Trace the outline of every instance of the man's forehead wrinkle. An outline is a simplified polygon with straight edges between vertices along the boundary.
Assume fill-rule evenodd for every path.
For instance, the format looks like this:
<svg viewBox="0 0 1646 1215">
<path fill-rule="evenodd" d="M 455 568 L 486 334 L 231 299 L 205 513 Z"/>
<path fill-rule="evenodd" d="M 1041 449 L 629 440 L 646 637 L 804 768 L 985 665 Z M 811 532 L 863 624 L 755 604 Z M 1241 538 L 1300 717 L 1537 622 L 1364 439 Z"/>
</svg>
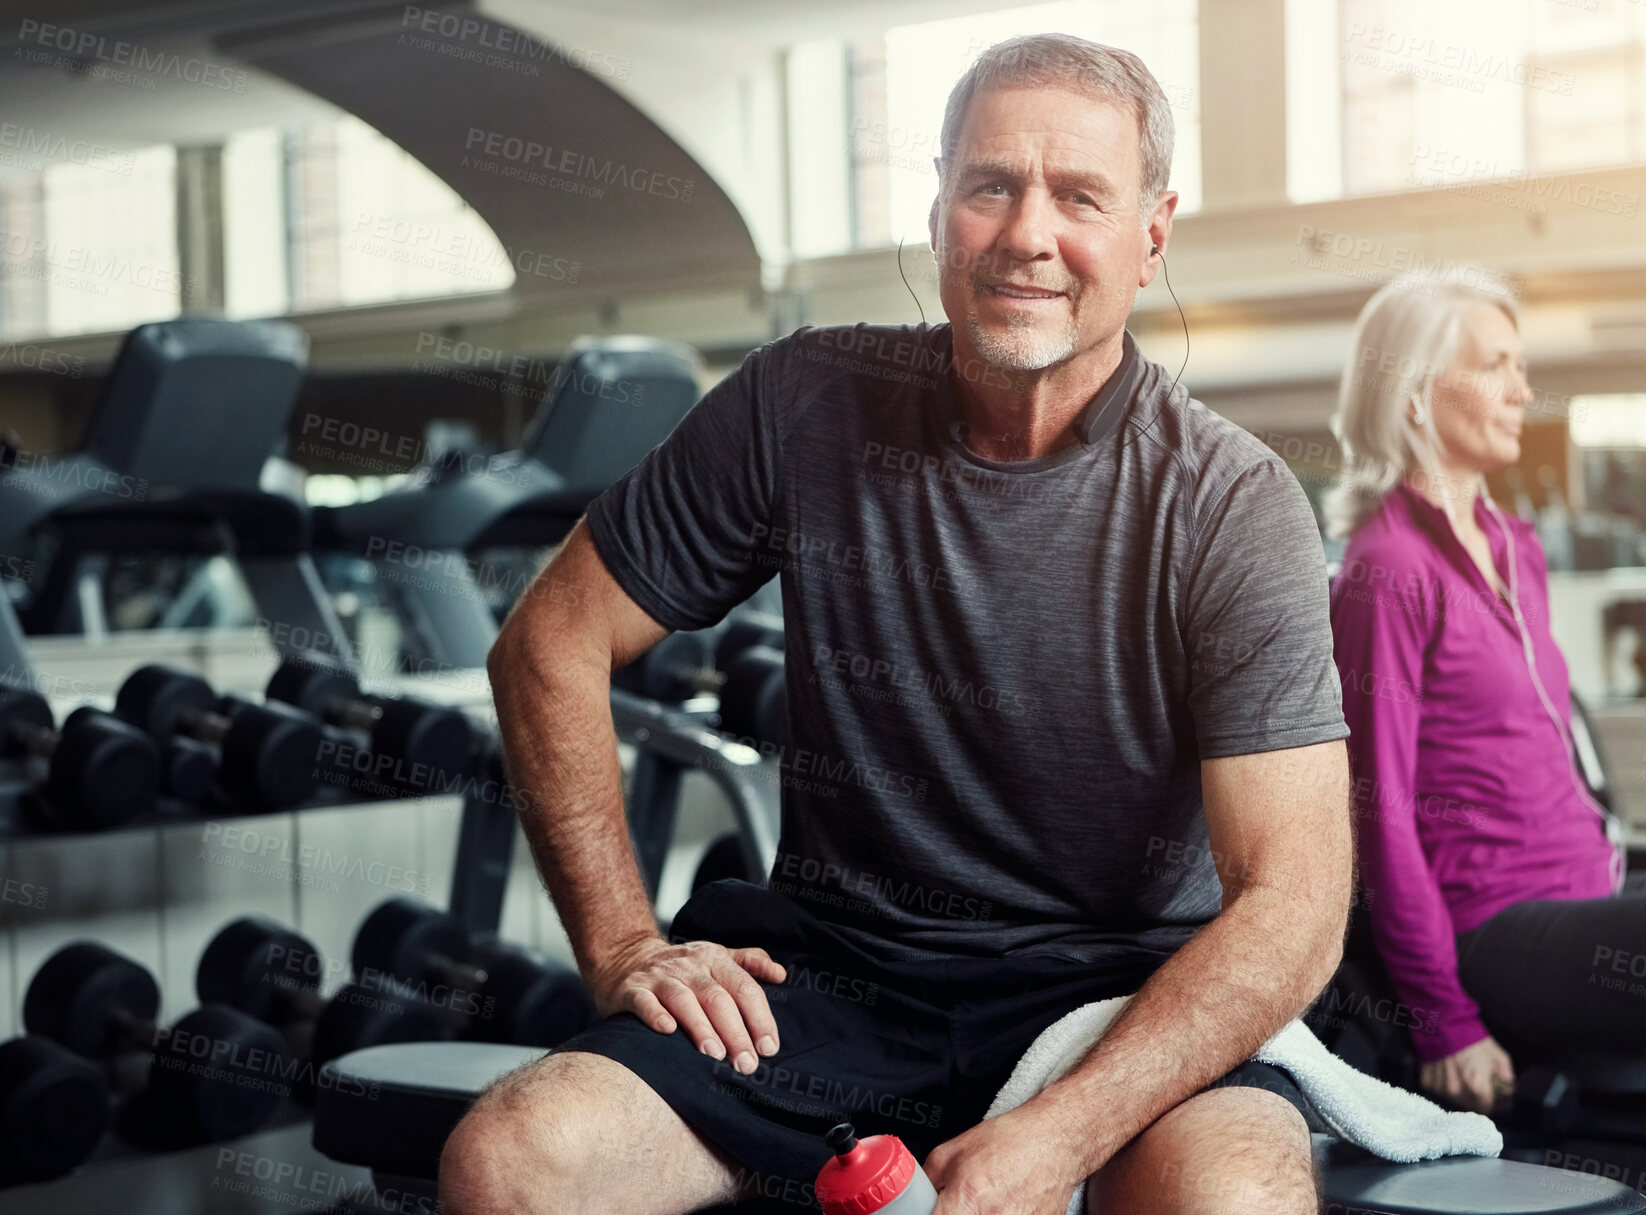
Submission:
<svg viewBox="0 0 1646 1215">
<path fill-rule="evenodd" d="M 1032 166 L 1032 175 L 1065 176 L 1095 175 L 1110 181 L 1125 174 L 1127 161 L 1138 157 L 1129 150 L 1136 144 L 1121 142 L 1117 146 L 1109 129 L 1094 130 L 1082 123 L 1071 123 L 1067 129 L 1051 130 L 1044 125 L 1002 131 L 997 129 L 962 142 L 956 158 L 962 175 L 993 171 L 1023 177 L 1025 166 Z"/>
<path fill-rule="evenodd" d="M 979 156 L 1006 154 L 1024 154 L 1026 149 L 1037 153 L 1045 149 L 1090 154 L 1097 149 L 1109 146 L 1108 131 L 1091 129 L 1083 124 L 1055 127 L 1043 123 L 1033 126 L 991 130 L 980 137 L 976 135 L 962 142 L 961 152 Z"/>
<path fill-rule="evenodd" d="M 1044 180 L 1056 183 L 1076 182 L 1116 191 L 1116 175 L 1104 159 L 1094 156 L 1089 150 L 1080 149 L 1070 156 L 983 155 L 962 162 L 961 176 L 968 179 L 996 174 L 1016 179 Z"/>
<path fill-rule="evenodd" d="M 980 94 L 974 99 L 963 126 L 962 135 L 977 122 L 980 114 L 987 113 L 995 134 L 1039 136 L 1050 129 L 1089 139 L 1103 139 L 1112 131 L 1124 129 L 1135 133 L 1138 129 L 1135 115 L 1125 106 L 1058 89 L 1040 90 L 1010 90 Z M 1076 104 L 1059 104 L 1057 99 L 1072 99 Z M 986 104 L 984 98 L 991 98 L 996 104 Z"/>
</svg>

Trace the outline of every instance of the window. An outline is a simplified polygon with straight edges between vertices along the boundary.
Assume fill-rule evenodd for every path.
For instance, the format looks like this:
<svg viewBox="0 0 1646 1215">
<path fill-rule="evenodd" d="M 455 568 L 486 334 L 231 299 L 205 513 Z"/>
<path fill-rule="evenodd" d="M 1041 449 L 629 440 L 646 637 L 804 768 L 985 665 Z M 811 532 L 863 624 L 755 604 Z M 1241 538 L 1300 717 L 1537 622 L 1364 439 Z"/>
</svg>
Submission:
<svg viewBox="0 0 1646 1215">
<path fill-rule="evenodd" d="M 1336 11 L 1308 0 L 1287 0 L 1288 189 L 1297 202 L 1636 163 L 1646 157 L 1646 5 L 1627 0 L 1454 0 L 1442 6 L 1419 0 L 1338 0 Z"/>
<path fill-rule="evenodd" d="M 1540 536 L 1550 570 L 1591 570 L 1646 564 L 1646 394 L 1600 394 L 1573 396 L 1569 403 L 1569 448 L 1539 467 L 1527 486 L 1530 496 L 1541 501 L 1537 515 Z"/>
<path fill-rule="evenodd" d="M 36 243 L 44 240 L 44 198 L 43 179 L 39 176 L 15 178 L 0 186 L 0 333 L 9 340 L 48 334 L 45 282 L 40 261 L 34 254 Z"/>
<path fill-rule="evenodd" d="M 1021 34 L 1056 31 L 1127 49 L 1141 57 L 1167 94 L 1176 130 L 1171 185 L 1181 194 L 1178 216 L 1197 210 L 1200 204 L 1198 6 L 1195 0 L 1111 0 L 1098 6 L 1076 0 L 894 28 L 886 32 L 886 134 L 882 142 L 890 190 L 890 244 L 900 236 L 915 242 L 926 239 L 927 217 L 937 184 L 933 165 L 948 93 L 972 60 L 992 43 Z M 862 120 L 854 121 L 854 133 L 864 130 Z"/>
<path fill-rule="evenodd" d="M 789 57 L 790 125 L 793 247 L 798 256 L 821 256 L 849 250 L 927 241 L 927 217 L 936 189 L 935 169 L 944 107 L 950 90 L 979 53 L 994 42 L 1024 33 L 1062 32 L 1130 50 L 1142 58 L 1159 81 L 1171 105 L 1175 128 L 1175 152 L 1170 185 L 1181 194 L 1178 216 L 1198 209 L 1201 197 L 1198 68 L 1198 0 L 1109 0 L 1101 5 L 1072 0 L 891 28 L 881 38 L 856 42 L 822 41 L 795 47 Z"/>
<path fill-rule="evenodd" d="M 347 116 L 334 124 L 305 131 L 287 141 L 290 242 L 291 311 L 297 311 L 508 289 L 514 278 L 508 254 L 491 230 L 456 192 L 403 150 L 363 122 Z"/>
<path fill-rule="evenodd" d="M 788 54 L 787 76 L 790 165 L 790 243 L 794 256 L 805 258 L 840 253 L 853 247 L 850 193 L 849 136 L 846 57 L 849 49 L 839 41 L 817 41 L 793 47 Z"/>
<path fill-rule="evenodd" d="M 238 132 L 222 144 L 224 315 L 247 317 L 507 289 L 515 278 L 507 252 L 486 224 L 452 189 L 390 140 L 352 117 L 287 134 L 271 129 Z M 13 173 L 0 188 L 0 337 L 7 340 L 123 330 L 180 314 L 189 267 L 182 265 L 177 243 L 177 153 L 168 145 L 133 152 L 101 152 L 78 163 L 47 163 L 36 173 Z"/>
<path fill-rule="evenodd" d="M 222 178 L 225 297 L 225 314 L 232 318 L 277 316 L 286 311 L 288 298 L 283 152 L 283 137 L 278 130 L 268 129 L 237 134 L 225 142 L 222 155 Z"/>
<path fill-rule="evenodd" d="M 170 147 L 156 147 L 128 155 L 92 158 L 85 163 L 46 164 L 38 176 L 21 176 L 8 183 L 0 200 L 4 226 L 4 254 L 0 261 L 3 309 L 0 318 L 7 339 L 118 330 L 179 314 L 182 284 L 175 232 L 175 155 Z"/>
</svg>

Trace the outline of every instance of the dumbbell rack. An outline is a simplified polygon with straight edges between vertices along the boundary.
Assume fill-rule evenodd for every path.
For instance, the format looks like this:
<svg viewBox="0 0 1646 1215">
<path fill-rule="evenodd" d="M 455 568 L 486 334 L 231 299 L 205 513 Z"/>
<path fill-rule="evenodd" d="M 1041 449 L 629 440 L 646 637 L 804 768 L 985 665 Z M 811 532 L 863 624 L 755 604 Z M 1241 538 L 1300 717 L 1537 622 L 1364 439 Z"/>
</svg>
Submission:
<svg viewBox="0 0 1646 1215">
<path fill-rule="evenodd" d="M 762 761 L 758 753 L 706 727 L 699 716 L 614 689 L 610 699 L 618 736 L 637 749 L 629 796 L 631 833 L 648 893 L 655 899 L 678 811 L 680 784 L 686 770 L 700 769 L 723 791 L 737 818 L 751 872 L 775 851 L 776 791 L 761 777 Z M 461 819 L 450 910 L 474 932 L 497 931 L 515 834 L 515 814 L 508 798 L 480 798 L 481 781 L 469 784 Z M 0 600 L 0 678 L 27 688 L 36 681 L 21 628 L 8 602 Z M 0 779 L 0 840 L 18 841 L 66 836 L 74 833 L 32 822 L 22 811 L 20 783 Z M 156 812 L 111 831 L 135 831 L 218 818 L 234 809 L 210 805 L 194 807 L 163 798 Z M 311 798 L 292 810 L 331 808 L 364 800 L 342 788 L 321 785 Z"/>
<path fill-rule="evenodd" d="M 24 800 L 32 786 L 18 774 L 12 774 L 0 765 L 0 843 L 66 837 L 79 833 L 42 823 L 25 813 Z M 124 831 L 147 831 L 157 827 L 211 821 L 228 816 L 245 817 L 261 812 L 210 802 L 195 806 L 162 795 L 153 812 L 98 834 L 112 834 Z M 0 598 L 0 683 L 32 690 L 38 682 L 28 655 L 25 637 L 8 600 Z M 301 803 L 279 813 L 362 804 L 381 805 L 388 798 L 366 798 L 348 788 L 322 783 Z M 464 782 L 471 801 L 481 782 Z"/>
<path fill-rule="evenodd" d="M 654 902 L 676 823 L 682 779 L 688 770 L 702 771 L 726 797 L 741 828 L 739 834 L 751 870 L 775 851 L 778 794 L 759 752 L 706 725 L 703 715 L 616 690 L 611 694 L 611 710 L 619 739 L 636 748 L 628 798 L 630 831 L 646 887 Z M 466 782 L 452 880 L 449 911 L 475 937 L 497 936 L 517 828 L 514 799 L 493 787 L 487 778 L 501 776 L 484 760 L 479 779 Z M 0 678 L 33 687 L 35 677 L 9 604 L 0 603 Z M 67 836 L 74 832 L 45 827 L 24 816 L 18 791 L 0 787 L 0 842 Z M 202 821 L 234 812 L 229 807 L 191 806 L 164 799 L 154 814 L 99 834 L 151 830 L 156 826 Z M 131 1127 L 122 1126 L 92 1157 L 93 1162 L 121 1158 L 146 1149 Z M 275 814 L 340 805 L 358 799 L 344 789 L 322 786 L 313 799 Z M 272 1131 L 305 1118 L 304 1111 L 289 1100 L 263 1125 Z"/>
<path fill-rule="evenodd" d="M 254 810 L 250 811 L 213 802 L 194 805 L 161 795 L 154 811 L 129 822 L 97 832 L 101 837 L 125 832 L 148 832 L 159 826 L 174 826 L 218 821 L 222 819 L 340 808 L 353 805 L 380 806 L 399 797 L 364 797 L 343 787 L 321 785 L 310 798 L 297 805 L 278 811 Z M 0 844 L 80 836 L 82 833 L 37 822 L 24 809 L 24 798 L 31 788 L 25 781 L 0 772 Z M 408 799 L 423 796 L 444 796 L 435 792 L 403 794 Z"/>
</svg>

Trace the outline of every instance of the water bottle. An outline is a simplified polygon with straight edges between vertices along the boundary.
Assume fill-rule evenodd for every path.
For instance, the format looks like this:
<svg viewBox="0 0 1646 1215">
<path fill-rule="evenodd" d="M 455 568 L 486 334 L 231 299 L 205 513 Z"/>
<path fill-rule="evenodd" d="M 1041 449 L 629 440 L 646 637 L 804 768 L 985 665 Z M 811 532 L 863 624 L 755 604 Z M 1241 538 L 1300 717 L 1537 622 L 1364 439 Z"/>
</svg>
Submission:
<svg viewBox="0 0 1646 1215">
<path fill-rule="evenodd" d="M 906 1146 L 894 1135 L 878 1135 L 859 1140 L 851 1123 L 838 1124 L 823 1137 L 835 1154 L 819 1171 L 814 1192 L 826 1215 L 930 1215 L 937 1203 L 936 1191 Z"/>
</svg>

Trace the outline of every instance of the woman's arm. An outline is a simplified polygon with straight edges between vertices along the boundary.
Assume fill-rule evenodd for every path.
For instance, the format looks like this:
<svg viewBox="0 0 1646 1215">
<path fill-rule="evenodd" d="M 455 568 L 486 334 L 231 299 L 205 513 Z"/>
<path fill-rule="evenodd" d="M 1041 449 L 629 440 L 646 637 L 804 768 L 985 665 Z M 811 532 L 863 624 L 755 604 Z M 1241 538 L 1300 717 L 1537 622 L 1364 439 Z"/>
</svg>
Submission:
<svg viewBox="0 0 1646 1215">
<path fill-rule="evenodd" d="M 1400 1003 L 1388 1016 L 1409 1028 L 1417 1055 L 1424 1061 L 1440 1060 L 1488 1037 L 1477 1006 L 1463 989 L 1458 976 L 1453 924 L 1417 834 L 1415 773 L 1422 714 L 1423 659 L 1434 627 L 1420 578 L 1408 573 L 1411 564 L 1368 556 L 1359 561 L 1346 561 L 1331 594 L 1334 654 L 1342 684 L 1355 796 L 1355 821 L 1361 885 L 1366 890 L 1370 928 Z"/>
</svg>

